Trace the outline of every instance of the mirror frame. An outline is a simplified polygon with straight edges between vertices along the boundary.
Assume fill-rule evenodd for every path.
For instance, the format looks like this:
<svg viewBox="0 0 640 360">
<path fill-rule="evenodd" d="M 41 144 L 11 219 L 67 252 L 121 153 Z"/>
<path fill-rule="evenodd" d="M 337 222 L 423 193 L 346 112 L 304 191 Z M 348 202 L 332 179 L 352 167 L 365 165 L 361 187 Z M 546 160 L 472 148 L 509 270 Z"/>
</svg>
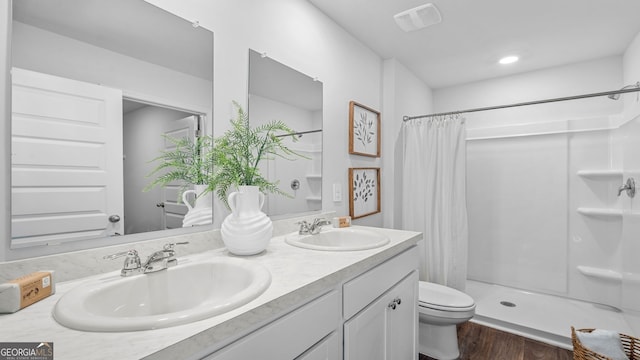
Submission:
<svg viewBox="0 0 640 360">
<path fill-rule="evenodd" d="M 10 159 L 11 149 L 11 79 L 12 57 L 11 39 L 12 33 L 12 16 L 13 0 L 7 0 L 0 8 L 0 23 L 5 24 L 0 29 L 0 51 L 4 51 L 0 58 L 0 66 L 3 70 L 0 76 L 0 80 L 4 85 L 4 92 L 0 100 L 0 111 L 4 116 L 3 126 L 0 127 L 0 136 L 5 140 L 0 148 L 0 165 L 3 170 L 3 175 L 0 179 L 0 184 L 4 200 L 4 206 L 0 207 L 0 214 L 3 237 L 0 249 L 0 262 L 25 259 L 33 257 L 50 255 L 144 241 L 181 235 L 206 232 L 213 230 L 213 224 L 194 227 L 154 231 L 144 233 L 92 239 L 88 241 L 73 241 L 62 244 L 52 244 L 15 248 L 11 248 L 11 163 Z M 161 104 L 167 107 L 173 104 L 165 104 L 165 98 L 161 102 L 157 99 L 140 94 L 132 94 L 123 89 L 123 98 L 132 98 L 152 104 Z M 208 124 L 204 131 L 213 134 L 213 96 L 211 102 L 211 108 L 202 111 L 210 119 L 204 121 Z M 204 28 L 211 33 L 212 48 L 214 40 L 214 34 L 212 30 Z M 144 2 L 149 6 L 156 6 L 143 0 L 139 0 Z M 174 108 L 181 109 L 180 104 Z"/>
</svg>

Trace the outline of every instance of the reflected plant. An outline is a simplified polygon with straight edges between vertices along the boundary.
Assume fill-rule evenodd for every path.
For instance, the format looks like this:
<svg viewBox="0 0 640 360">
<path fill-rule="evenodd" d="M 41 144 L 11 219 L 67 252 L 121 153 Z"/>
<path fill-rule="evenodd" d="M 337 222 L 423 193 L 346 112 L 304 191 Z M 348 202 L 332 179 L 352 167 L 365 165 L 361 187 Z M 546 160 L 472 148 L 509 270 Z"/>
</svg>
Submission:
<svg viewBox="0 0 640 360">
<path fill-rule="evenodd" d="M 236 101 L 232 102 L 237 110 L 236 118 L 230 120 L 232 127 L 221 136 L 214 140 L 214 147 L 211 156 L 214 170 L 209 179 L 208 191 L 215 191 L 218 197 L 228 206 L 227 199 L 229 191 L 238 186 L 258 186 L 262 193 L 274 193 L 290 197 L 291 195 L 278 188 L 278 181 L 270 181 L 261 174 L 258 167 L 262 160 L 272 160 L 278 157 L 290 160 L 298 158 L 310 159 L 288 148 L 282 140 L 290 134 L 294 142 L 299 139 L 293 135 L 295 131 L 281 121 L 275 120 L 252 128 L 249 123 L 248 115 Z"/>
<path fill-rule="evenodd" d="M 195 141 L 189 138 L 174 138 L 170 136 L 164 135 L 164 138 L 175 146 L 172 150 L 161 151 L 161 155 L 150 161 L 153 162 L 160 162 L 156 168 L 147 175 L 147 177 L 155 175 L 164 170 L 165 172 L 156 178 L 142 190 L 147 192 L 156 186 L 166 186 L 171 183 L 180 182 L 179 199 L 184 191 L 192 185 L 206 185 L 208 182 L 213 170 L 211 155 L 213 147 L 213 138 L 210 136 L 202 136 L 196 137 Z"/>
</svg>

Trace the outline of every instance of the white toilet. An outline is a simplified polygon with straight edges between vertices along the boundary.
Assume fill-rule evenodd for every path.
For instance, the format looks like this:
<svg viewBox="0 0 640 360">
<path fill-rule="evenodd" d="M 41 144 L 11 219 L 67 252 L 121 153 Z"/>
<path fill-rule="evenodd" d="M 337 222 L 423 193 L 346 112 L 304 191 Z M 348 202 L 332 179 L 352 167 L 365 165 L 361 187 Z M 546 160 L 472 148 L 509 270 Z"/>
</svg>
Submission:
<svg viewBox="0 0 640 360">
<path fill-rule="evenodd" d="M 475 304 L 473 298 L 458 290 L 434 283 L 419 281 L 419 300 L 418 304 L 419 318 L 419 352 L 433 358 L 441 360 L 452 360 L 459 358 L 459 351 L 456 325 L 470 320 L 475 315 Z"/>
</svg>

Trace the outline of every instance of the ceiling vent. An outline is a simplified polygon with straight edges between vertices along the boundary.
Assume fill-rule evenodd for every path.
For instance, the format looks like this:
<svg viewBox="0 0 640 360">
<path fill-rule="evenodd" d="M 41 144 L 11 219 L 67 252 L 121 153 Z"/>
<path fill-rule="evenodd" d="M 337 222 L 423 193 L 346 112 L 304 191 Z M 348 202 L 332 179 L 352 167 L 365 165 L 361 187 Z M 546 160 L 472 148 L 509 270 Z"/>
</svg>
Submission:
<svg viewBox="0 0 640 360">
<path fill-rule="evenodd" d="M 436 6 L 430 3 L 428 3 L 399 13 L 394 16 L 395 21 L 402 30 L 406 32 L 412 32 L 441 22 L 442 18 L 440 13 Z"/>
</svg>

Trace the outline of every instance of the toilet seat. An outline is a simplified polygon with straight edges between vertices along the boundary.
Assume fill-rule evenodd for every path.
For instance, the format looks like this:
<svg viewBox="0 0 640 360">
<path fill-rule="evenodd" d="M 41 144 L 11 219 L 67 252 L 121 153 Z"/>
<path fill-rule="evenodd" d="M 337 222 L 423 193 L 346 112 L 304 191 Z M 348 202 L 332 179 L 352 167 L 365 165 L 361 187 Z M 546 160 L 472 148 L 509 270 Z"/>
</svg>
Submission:
<svg viewBox="0 0 640 360">
<path fill-rule="evenodd" d="M 419 306 L 425 308 L 436 310 L 452 312 L 466 312 L 475 309 L 475 302 L 470 296 L 458 290 L 434 283 L 419 281 Z"/>
</svg>

